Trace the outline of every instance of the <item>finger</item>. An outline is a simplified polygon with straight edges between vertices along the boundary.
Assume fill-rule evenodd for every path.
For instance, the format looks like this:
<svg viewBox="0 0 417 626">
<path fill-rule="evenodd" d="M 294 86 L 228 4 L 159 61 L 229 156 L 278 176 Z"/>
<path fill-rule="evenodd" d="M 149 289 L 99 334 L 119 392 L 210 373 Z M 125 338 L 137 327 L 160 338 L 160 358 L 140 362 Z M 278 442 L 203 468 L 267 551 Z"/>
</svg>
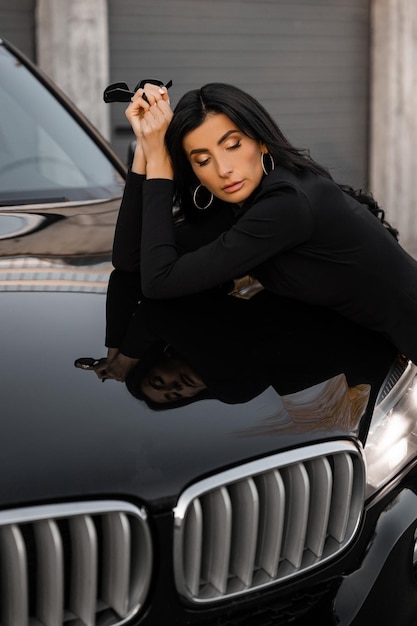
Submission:
<svg viewBox="0 0 417 626">
<path fill-rule="evenodd" d="M 142 105 L 142 102 L 145 106 L 143 107 L 146 108 L 150 106 L 151 104 L 149 100 L 148 95 L 145 91 L 144 89 L 140 89 L 138 95 L 138 100 Z"/>
<path fill-rule="evenodd" d="M 135 95 L 131 102 L 125 110 L 125 115 L 134 129 L 136 135 L 139 130 L 137 123 L 141 121 L 145 112 L 150 108 L 150 105 L 144 101 L 141 94 Z"/>
<path fill-rule="evenodd" d="M 144 86 L 144 91 L 146 95 L 148 101 L 151 106 L 162 99 L 166 93 L 166 89 L 157 85 L 150 83 L 146 83 Z"/>
<path fill-rule="evenodd" d="M 161 100 L 150 107 L 148 111 L 144 115 L 143 120 L 145 123 L 144 130 L 146 133 L 146 129 L 151 130 L 157 130 L 167 126 L 170 122 L 172 118 L 173 113 L 168 103 Z"/>
<path fill-rule="evenodd" d="M 153 130 L 157 128 L 160 124 L 160 123 L 163 118 L 163 113 L 156 104 L 150 107 L 148 111 L 144 115 L 143 119 L 144 125 L 144 129 L 149 128 Z"/>
<path fill-rule="evenodd" d="M 142 121 L 142 135 L 145 141 L 148 141 L 152 137 L 156 138 L 157 134 L 164 133 L 169 124 L 170 119 L 165 117 L 164 113 L 159 109 L 159 106 L 152 106 L 145 114 Z"/>
<path fill-rule="evenodd" d="M 151 115 L 155 119 L 159 119 L 166 118 L 170 119 L 173 114 L 172 110 L 170 106 L 169 102 L 161 99 L 153 104 L 147 111 L 148 119 Z"/>
<path fill-rule="evenodd" d="M 171 119 L 173 115 L 173 113 L 169 100 L 162 100 L 158 102 L 158 109 L 163 113 L 166 118 Z"/>
<path fill-rule="evenodd" d="M 160 92 L 162 96 L 162 100 L 169 103 L 170 101 L 168 91 L 166 87 L 164 86 L 162 87 L 160 87 Z"/>
<path fill-rule="evenodd" d="M 131 101 L 126 110 L 126 116 L 129 117 L 129 115 L 140 115 L 144 111 L 145 111 L 149 108 L 150 104 L 145 100 L 143 96 L 145 95 L 143 89 L 140 89 L 132 96 Z"/>
</svg>

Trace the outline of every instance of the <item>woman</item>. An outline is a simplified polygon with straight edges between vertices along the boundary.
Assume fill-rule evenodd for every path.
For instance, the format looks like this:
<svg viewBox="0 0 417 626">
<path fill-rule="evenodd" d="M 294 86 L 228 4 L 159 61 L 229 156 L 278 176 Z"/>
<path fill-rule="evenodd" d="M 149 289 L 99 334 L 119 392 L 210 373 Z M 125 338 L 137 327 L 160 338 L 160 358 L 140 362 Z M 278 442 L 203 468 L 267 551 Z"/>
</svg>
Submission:
<svg viewBox="0 0 417 626">
<path fill-rule="evenodd" d="M 144 401 L 153 409 L 170 409 L 208 398 L 231 404 L 246 402 L 271 386 L 281 395 L 291 394 L 343 373 L 349 387 L 370 383 L 371 399 L 377 393 L 396 352 L 392 345 L 378 334 L 350 322 L 329 309 L 306 305 L 287 298 L 281 298 L 265 290 L 247 300 L 230 296 L 219 290 L 166 301 L 142 299 L 138 305 L 137 273 L 114 270 L 110 277 L 107 296 L 107 314 L 106 344 L 114 354 L 107 359 L 78 359 L 75 366 L 94 370 L 100 379 L 113 378 L 124 382 L 132 395 Z"/>
<path fill-rule="evenodd" d="M 139 143 L 131 171 L 142 177 L 143 214 L 141 218 L 142 228 L 141 271 L 143 293 L 150 298 L 173 298 L 213 288 L 249 272 L 271 292 L 310 304 L 331 308 L 352 321 L 381 333 L 395 345 L 399 351 L 417 363 L 417 334 L 414 329 L 417 312 L 417 262 L 401 248 L 387 227 L 350 194 L 334 182 L 326 170 L 289 144 L 269 115 L 255 99 L 234 87 L 221 84 L 210 84 L 183 96 L 172 115 L 166 90 L 150 85 L 136 93 L 126 112 Z M 188 224 L 209 225 L 223 212 L 233 223 L 211 241 L 190 252 L 179 251 L 172 214 L 173 193 Z"/>
</svg>

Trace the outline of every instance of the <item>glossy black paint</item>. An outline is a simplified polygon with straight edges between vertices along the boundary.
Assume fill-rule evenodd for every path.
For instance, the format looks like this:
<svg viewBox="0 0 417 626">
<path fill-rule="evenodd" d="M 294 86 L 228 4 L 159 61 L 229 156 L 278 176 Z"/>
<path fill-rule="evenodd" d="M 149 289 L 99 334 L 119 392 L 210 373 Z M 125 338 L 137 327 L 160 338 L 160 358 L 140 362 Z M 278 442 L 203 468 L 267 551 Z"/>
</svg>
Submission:
<svg viewBox="0 0 417 626">
<path fill-rule="evenodd" d="M 104 294 L 26 291 L 2 294 L 2 323 L 7 330 L 3 340 L 2 352 L 5 366 L 2 378 L 2 401 L 8 409 L 2 418 L 8 441 L 2 453 L 2 461 L 16 479 L 0 485 L 1 502 L 7 506 L 38 500 L 117 494 L 144 500 L 149 505 L 164 498 L 173 499 L 192 480 L 241 461 L 323 438 L 323 432 L 298 432 L 290 427 L 274 432 L 273 425 L 262 434 L 262 426 L 268 423 L 268 417 L 283 409 L 277 394 L 272 389 L 245 405 L 226 405 L 214 400 L 205 400 L 180 409 L 155 412 L 129 394 L 124 384 L 109 379 L 103 384 L 94 373 L 74 368 L 74 359 L 83 354 L 104 355 Z M 67 265 L 64 274 L 80 271 Z M 326 434 L 336 438 L 341 432 L 337 430 Z M 51 473 L 50 468 L 56 464 L 60 470 Z"/>
</svg>

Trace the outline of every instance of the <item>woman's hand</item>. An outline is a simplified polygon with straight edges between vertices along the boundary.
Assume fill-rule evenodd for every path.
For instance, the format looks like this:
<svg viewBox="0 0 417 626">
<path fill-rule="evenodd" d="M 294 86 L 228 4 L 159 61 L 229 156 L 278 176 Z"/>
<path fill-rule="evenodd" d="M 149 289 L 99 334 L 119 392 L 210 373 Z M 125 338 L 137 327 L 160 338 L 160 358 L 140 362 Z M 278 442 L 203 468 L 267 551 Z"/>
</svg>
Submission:
<svg viewBox="0 0 417 626">
<path fill-rule="evenodd" d="M 103 358 L 98 361 L 96 365 L 92 366 L 92 368 L 99 379 L 104 380 L 107 378 L 107 371 L 108 359 Z"/>
<path fill-rule="evenodd" d="M 139 359 L 129 357 L 120 353 L 117 348 L 109 348 L 108 350 L 107 357 L 97 360 L 96 364 L 92 365 L 87 369 L 93 369 L 98 378 L 103 381 L 108 379 L 112 379 L 120 382 L 124 382 L 128 373 L 139 361 Z"/>
<path fill-rule="evenodd" d="M 172 166 L 165 145 L 165 134 L 173 114 L 169 101 L 168 93 L 166 88 L 147 83 L 143 89 L 138 89 L 126 111 L 126 115 L 136 136 L 137 146 L 132 170 L 138 173 L 137 168 L 144 166 L 140 159 L 144 159 L 146 168 L 146 174 L 148 178 L 173 178 Z M 145 92 L 147 101 L 142 97 Z"/>
<path fill-rule="evenodd" d="M 103 379 L 110 378 L 120 382 L 124 382 L 127 376 L 130 371 L 139 361 L 139 359 L 126 356 L 119 352 L 113 359 L 107 361 L 106 366 L 102 374 L 101 378 Z"/>
<path fill-rule="evenodd" d="M 136 145 L 133 160 L 131 165 L 131 169 L 134 173 L 141 174 L 146 174 L 146 162 L 143 150 L 142 141 L 142 124 L 141 124 L 144 113 L 144 109 L 141 102 L 142 99 L 143 89 L 139 89 L 134 95 L 131 102 L 127 108 L 125 114 L 131 126 L 136 138 Z"/>
</svg>

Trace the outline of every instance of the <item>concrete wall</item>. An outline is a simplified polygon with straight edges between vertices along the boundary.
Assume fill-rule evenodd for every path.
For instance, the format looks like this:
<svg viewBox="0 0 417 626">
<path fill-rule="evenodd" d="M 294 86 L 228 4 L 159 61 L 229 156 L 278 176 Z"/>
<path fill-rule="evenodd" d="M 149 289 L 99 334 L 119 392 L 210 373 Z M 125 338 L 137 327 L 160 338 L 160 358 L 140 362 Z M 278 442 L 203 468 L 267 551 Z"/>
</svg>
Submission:
<svg viewBox="0 0 417 626">
<path fill-rule="evenodd" d="M 276 120 L 284 132 L 297 147 L 309 149 L 313 157 L 327 167 L 338 181 L 364 188 L 368 182 L 369 60 L 369 0 L 108 0 L 110 49 L 110 81 L 126 81 L 132 88 L 140 79 L 151 76 L 174 82 L 169 96 L 174 105 L 185 92 L 209 82 L 216 81 L 234 84 L 257 97 Z M 132 134 L 124 113 L 125 105 L 115 103 L 110 107 L 112 122 L 112 145 L 124 159 Z"/>
<path fill-rule="evenodd" d="M 417 0 L 373 0 L 371 5 L 372 45 L 371 132 L 370 167 L 370 187 L 378 201 L 385 210 L 388 218 L 400 231 L 401 244 L 414 254 L 417 252 L 417 211 L 416 200 L 417 162 Z"/>
<path fill-rule="evenodd" d="M 109 111 L 102 98 L 103 88 L 109 81 L 109 56 L 107 10 L 107 0 L 38 0 L 36 11 L 37 37 L 37 63 L 75 103 L 78 107 L 102 133 L 106 138 L 110 137 Z"/>
</svg>

